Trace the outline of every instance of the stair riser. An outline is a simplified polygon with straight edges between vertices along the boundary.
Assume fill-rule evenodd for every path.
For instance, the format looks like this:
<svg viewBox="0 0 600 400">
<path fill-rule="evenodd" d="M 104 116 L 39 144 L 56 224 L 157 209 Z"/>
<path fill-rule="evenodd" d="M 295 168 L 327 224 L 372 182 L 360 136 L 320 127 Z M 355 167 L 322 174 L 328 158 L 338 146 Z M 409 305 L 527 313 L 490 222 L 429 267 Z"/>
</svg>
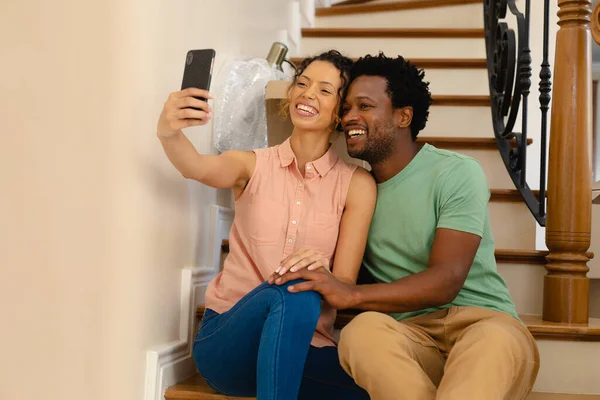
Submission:
<svg viewBox="0 0 600 400">
<path fill-rule="evenodd" d="M 600 204 L 593 204 L 592 207 L 592 226 L 590 251 L 596 251 L 596 257 L 589 262 L 588 265 L 590 268 L 590 272 L 588 273 L 588 277 L 593 278 L 600 279 L 600 254 L 597 253 L 600 248 Z M 600 306 L 600 298 L 599 300 L 599 308 Z"/>
<path fill-rule="evenodd" d="M 389 56 L 401 55 L 410 58 L 485 58 L 485 45 L 483 39 L 475 38 L 462 39 L 458 38 L 314 38 L 302 38 L 301 45 L 301 53 L 306 56 L 317 54 L 334 48 L 351 57 L 360 57 L 366 54 L 377 54 L 380 50 Z"/>
<path fill-rule="evenodd" d="M 489 204 L 489 210 L 490 220 L 496 248 L 502 249 L 521 250 L 530 250 L 535 248 L 535 240 L 536 224 L 529 210 L 525 204 L 521 202 L 509 202 L 491 201 Z M 531 313 L 521 310 L 518 312 L 527 313 Z"/>
<path fill-rule="evenodd" d="M 497 263 L 498 271 L 506 282 L 513 301 L 519 314 L 533 314 L 538 315 L 542 314 L 543 300 L 543 278 L 547 272 L 543 265 L 529 264 Z"/>
<path fill-rule="evenodd" d="M 600 369 L 600 347 L 598 342 L 559 341 L 547 340 L 537 340 L 540 353 L 540 368 L 537 380 L 534 386 L 534 391 L 543 392 L 589 394 L 600 394 L 600 381 L 597 376 Z"/>
<path fill-rule="evenodd" d="M 596 278 L 597 279 L 591 279 L 590 284 L 590 318 L 600 318 L 600 279 Z"/>
<path fill-rule="evenodd" d="M 436 95 L 489 95 L 489 87 L 487 70 L 483 69 L 425 69 L 425 80 L 430 82 L 430 92 Z M 488 112 L 488 122 L 490 118 L 490 114 Z"/>
<path fill-rule="evenodd" d="M 471 5 L 464 5 L 443 7 L 437 8 L 437 12 L 432 12 L 431 8 L 408 10 L 403 10 L 371 13 L 328 16 L 317 16 L 315 23 L 315 27 L 342 27 L 346 28 L 371 27 L 386 27 L 395 28 L 399 27 L 408 28 L 456 28 L 458 20 L 461 28 L 483 28 L 483 5 L 473 4 Z"/>
<path fill-rule="evenodd" d="M 491 118 L 491 109 L 488 107 L 465 107 L 443 106 L 432 106 L 430 110 L 426 128 L 418 135 L 422 137 L 430 136 L 445 137 L 454 137 L 458 136 L 467 137 L 486 137 L 490 138 L 494 136 Z M 455 121 L 464 121 L 464 126 Z M 426 71 L 427 76 L 432 71 Z"/>
<path fill-rule="evenodd" d="M 497 149 L 488 150 L 484 149 L 471 150 L 467 149 L 455 149 L 454 151 L 471 157 L 477 160 L 483 168 L 487 178 L 489 187 L 497 189 L 514 189 L 514 185 L 505 167 L 499 152 Z"/>
</svg>

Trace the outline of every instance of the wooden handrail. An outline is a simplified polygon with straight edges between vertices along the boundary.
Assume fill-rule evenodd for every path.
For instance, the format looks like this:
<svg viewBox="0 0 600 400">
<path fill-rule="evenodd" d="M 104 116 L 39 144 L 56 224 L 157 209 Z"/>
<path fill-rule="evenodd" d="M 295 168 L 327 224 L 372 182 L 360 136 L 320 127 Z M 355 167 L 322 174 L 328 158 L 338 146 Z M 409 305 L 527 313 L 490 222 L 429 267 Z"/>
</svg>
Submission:
<svg viewBox="0 0 600 400">
<path fill-rule="evenodd" d="M 546 267 L 548 271 L 544 281 L 543 319 L 548 322 L 587 323 L 589 319 L 589 279 L 586 275 L 589 270 L 587 263 L 589 259 L 586 253 L 590 245 L 592 172 L 591 163 L 591 82 L 590 35 L 591 0 L 558 0 L 559 29 L 557 33 L 553 86 L 548 177 L 546 243 L 549 250 Z"/>
</svg>

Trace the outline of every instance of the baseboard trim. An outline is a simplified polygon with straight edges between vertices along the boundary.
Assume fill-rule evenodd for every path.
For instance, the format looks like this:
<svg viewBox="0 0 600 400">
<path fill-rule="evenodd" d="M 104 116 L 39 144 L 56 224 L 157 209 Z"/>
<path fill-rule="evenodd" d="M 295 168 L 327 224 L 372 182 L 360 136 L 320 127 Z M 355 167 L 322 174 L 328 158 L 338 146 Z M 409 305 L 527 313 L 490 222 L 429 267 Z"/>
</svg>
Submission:
<svg viewBox="0 0 600 400">
<path fill-rule="evenodd" d="M 197 328 L 196 323 L 196 309 L 204 303 L 204 297 L 207 286 L 220 269 L 221 244 L 228 236 L 233 218 L 233 210 L 223 207 L 212 205 L 211 210 L 209 252 L 210 265 L 199 267 L 187 267 L 182 270 L 181 285 L 179 339 L 173 342 L 161 345 L 148 351 L 146 357 L 146 371 L 144 400 L 163 400 L 167 388 L 193 375 L 196 370 L 191 354 L 193 340 Z"/>
</svg>

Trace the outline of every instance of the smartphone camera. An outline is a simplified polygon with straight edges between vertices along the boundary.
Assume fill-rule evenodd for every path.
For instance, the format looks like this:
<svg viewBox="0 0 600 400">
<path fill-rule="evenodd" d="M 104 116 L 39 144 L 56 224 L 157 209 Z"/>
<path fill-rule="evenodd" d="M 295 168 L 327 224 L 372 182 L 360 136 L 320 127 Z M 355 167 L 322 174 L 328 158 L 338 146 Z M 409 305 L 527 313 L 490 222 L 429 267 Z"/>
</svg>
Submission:
<svg viewBox="0 0 600 400">
<path fill-rule="evenodd" d="M 194 57 L 193 58 L 193 53 L 191 52 L 190 51 L 187 55 L 186 63 L 187 65 L 191 65 L 192 62 Z"/>
</svg>

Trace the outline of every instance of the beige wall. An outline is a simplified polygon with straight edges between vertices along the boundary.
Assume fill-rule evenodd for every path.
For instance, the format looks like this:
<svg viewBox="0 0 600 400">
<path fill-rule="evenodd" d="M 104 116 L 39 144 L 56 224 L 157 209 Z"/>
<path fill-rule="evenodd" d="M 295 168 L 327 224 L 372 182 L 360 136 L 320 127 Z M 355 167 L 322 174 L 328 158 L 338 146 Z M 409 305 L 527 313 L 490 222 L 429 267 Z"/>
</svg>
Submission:
<svg viewBox="0 0 600 400">
<path fill-rule="evenodd" d="M 178 90 L 187 49 L 213 47 L 218 51 L 217 67 L 232 53 L 264 56 L 280 30 L 286 27 L 287 2 L 275 0 L 257 2 L 217 0 L 209 1 L 108 0 L 103 2 L 64 0 L 36 0 L 28 2 L 8 0 L 0 6 L 0 187 L 0 312 L 2 316 L 0 390 L 1 399 L 78 399 L 142 399 L 146 349 L 178 339 L 181 267 L 204 264 L 208 225 L 206 207 L 218 201 L 216 191 L 185 182 L 168 163 L 154 135 L 156 119 L 168 92 Z M 189 133 L 195 145 L 210 152 L 210 129 L 201 128 Z"/>
</svg>

